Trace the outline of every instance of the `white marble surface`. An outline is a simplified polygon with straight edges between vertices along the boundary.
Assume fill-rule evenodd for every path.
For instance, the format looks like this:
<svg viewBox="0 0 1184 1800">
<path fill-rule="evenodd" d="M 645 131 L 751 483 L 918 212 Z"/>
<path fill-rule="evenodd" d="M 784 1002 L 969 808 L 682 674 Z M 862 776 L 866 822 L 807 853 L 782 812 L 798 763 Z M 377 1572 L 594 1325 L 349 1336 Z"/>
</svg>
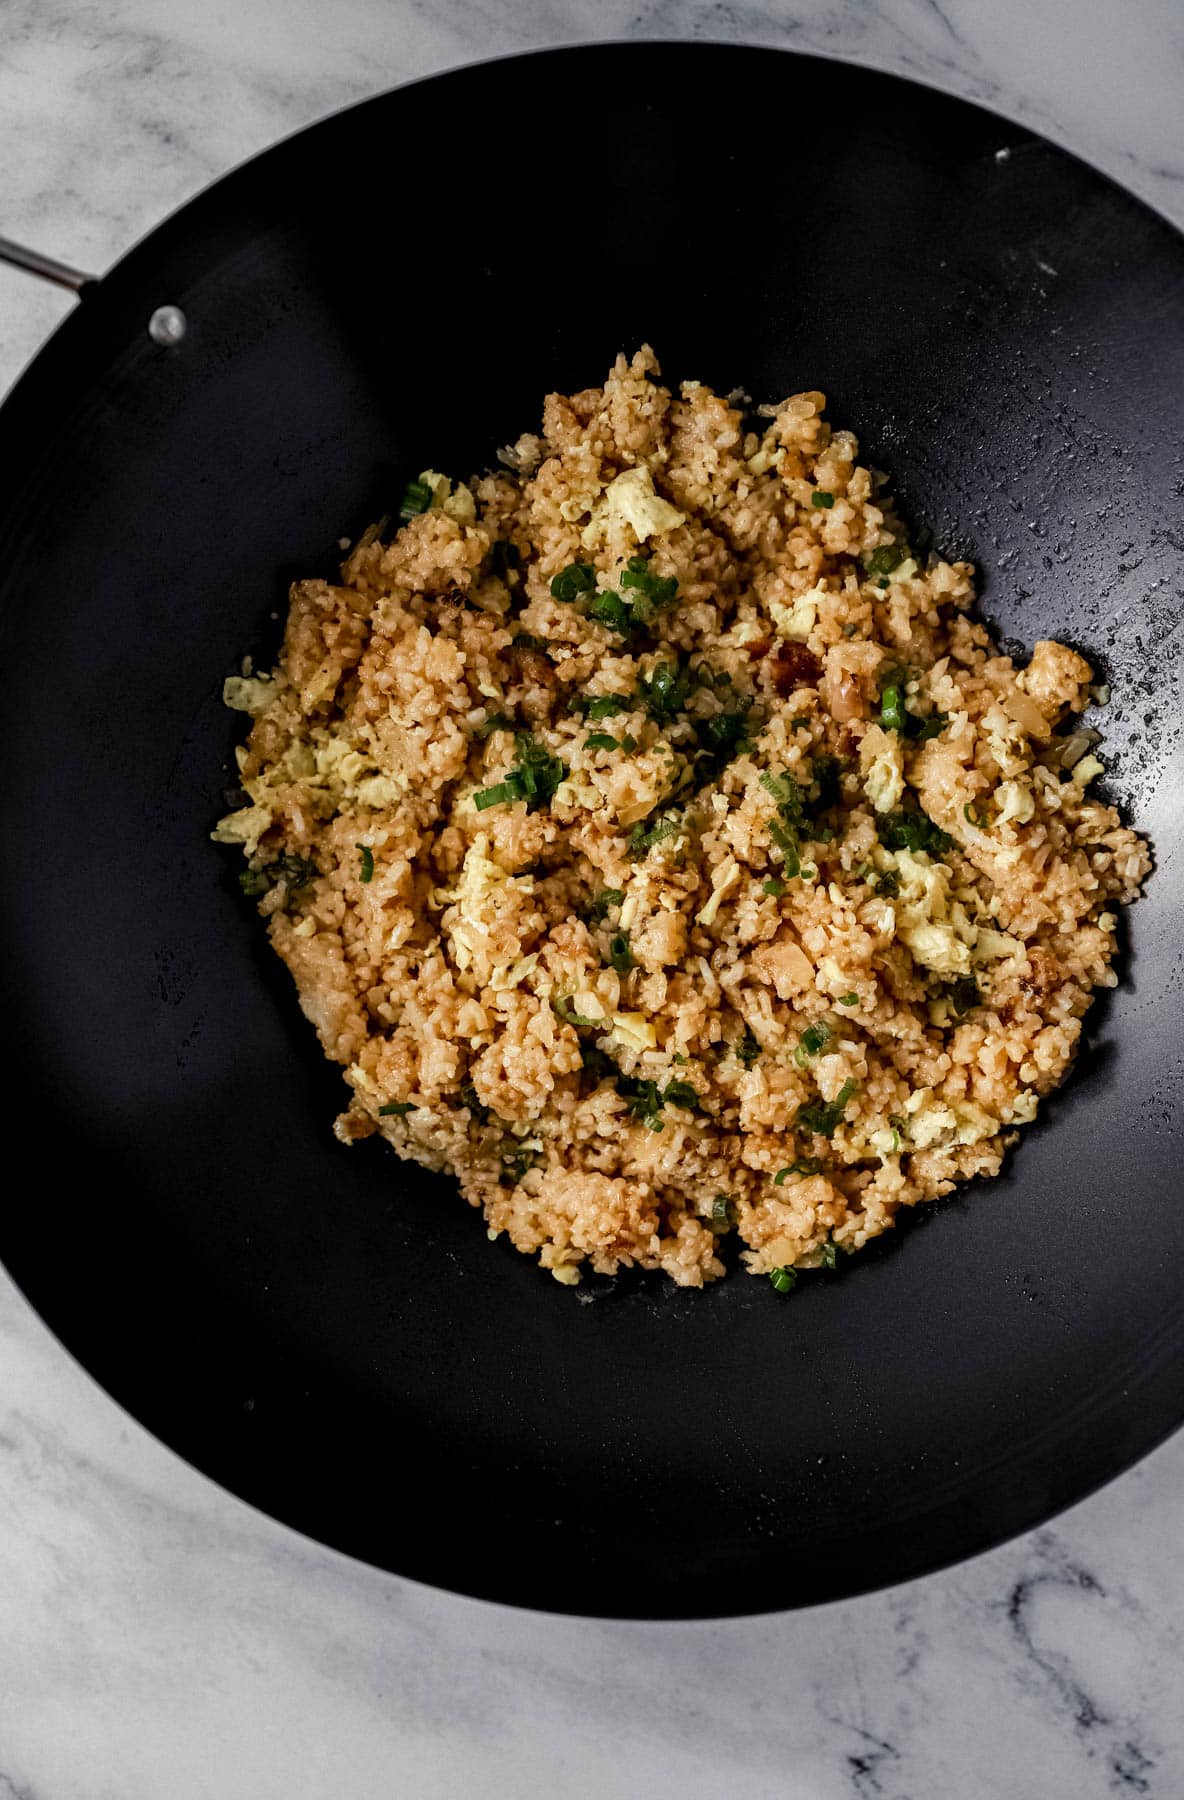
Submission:
<svg viewBox="0 0 1184 1800">
<path fill-rule="evenodd" d="M 804 1800 L 1083 1800 L 1116 1792 L 1178 1800 L 1184 1793 L 1184 1436 L 1047 1529 L 960 1568 L 879 1596 L 802 1615 L 693 1626 L 616 1625 L 525 1616 L 420 1589 L 337 1558 L 261 1518 L 192 1472 L 127 1419 L 67 1356 L 3 1276 L 0 1280 L 0 1800 L 361 1800 L 665 1795 Z M 890 67 L 993 105 L 1079 151 L 1184 225 L 1184 17 L 1179 0 L 675 0 L 192 0 L 0 0 L 0 229 L 97 271 L 205 182 L 270 140 L 379 87 L 497 50 L 622 35 L 736 38 L 794 46 Z M 0 270 L 0 389 L 37 347 L 69 303 L 24 277 Z"/>
</svg>

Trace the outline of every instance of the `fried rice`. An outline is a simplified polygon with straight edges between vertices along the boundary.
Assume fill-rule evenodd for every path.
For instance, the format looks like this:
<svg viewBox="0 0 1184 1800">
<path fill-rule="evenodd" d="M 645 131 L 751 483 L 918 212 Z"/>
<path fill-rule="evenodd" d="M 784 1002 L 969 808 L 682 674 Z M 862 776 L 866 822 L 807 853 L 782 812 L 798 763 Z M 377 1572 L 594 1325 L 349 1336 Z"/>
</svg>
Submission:
<svg viewBox="0 0 1184 1800">
<path fill-rule="evenodd" d="M 409 486 L 396 530 L 372 529 L 346 558 L 338 581 L 297 581 L 275 671 L 232 676 L 224 698 L 253 718 L 238 760 L 244 802 L 213 834 L 246 853 L 243 876 L 327 1056 L 341 1065 L 352 1096 L 335 1129 L 345 1143 L 380 1133 L 399 1156 L 452 1175 L 489 1227 L 564 1283 L 639 1266 L 698 1287 L 724 1274 L 729 1239 L 748 1268 L 787 1292 L 800 1269 L 828 1266 L 891 1227 L 900 1212 L 997 1170 L 1007 1148 L 1068 1071 L 1094 990 L 1115 985 L 1116 906 L 1133 900 L 1151 865 L 1147 845 L 1089 788 L 1103 769 L 1079 715 L 1106 696 L 1074 649 L 1041 641 L 1021 668 L 973 617 L 973 568 L 921 550 L 849 432 L 828 425 L 820 392 L 753 411 L 693 380 L 668 388 L 646 347 L 594 389 L 546 397 L 541 428 L 502 451 L 500 468 L 459 485 L 431 470 Z"/>
</svg>

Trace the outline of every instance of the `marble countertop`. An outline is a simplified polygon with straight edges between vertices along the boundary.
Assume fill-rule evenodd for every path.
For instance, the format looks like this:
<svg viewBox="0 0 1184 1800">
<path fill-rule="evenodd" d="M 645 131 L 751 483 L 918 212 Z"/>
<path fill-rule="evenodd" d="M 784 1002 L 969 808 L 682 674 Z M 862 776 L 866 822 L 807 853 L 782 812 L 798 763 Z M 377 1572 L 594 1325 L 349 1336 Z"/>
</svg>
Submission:
<svg viewBox="0 0 1184 1800">
<path fill-rule="evenodd" d="M 0 1800 L 361 1800 L 666 1795 L 709 1800 L 728 1790 L 749 1800 L 1086 1800 L 1114 1793 L 1180 1800 L 1184 1775 L 1184 1434 L 1051 1526 L 960 1567 L 886 1593 L 803 1614 L 694 1625 L 620 1624 L 540 1617 L 467 1601 L 381 1575 L 309 1543 L 226 1495 L 150 1438 L 75 1365 L 3 1274 L 0 1278 Z M 0 28 L 0 231 L 99 272 L 163 215 L 252 151 L 330 110 L 405 79 L 493 52 L 593 38 L 673 36 L 768 42 L 879 65 L 987 103 L 1086 156 L 1184 226 L 1184 16 L 1175 0 L 798 0 L 269 0 L 4 0 Z M 26 277 L 0 269 L 0 388 L 13 379 L 71 303 Z"/>
</svg>

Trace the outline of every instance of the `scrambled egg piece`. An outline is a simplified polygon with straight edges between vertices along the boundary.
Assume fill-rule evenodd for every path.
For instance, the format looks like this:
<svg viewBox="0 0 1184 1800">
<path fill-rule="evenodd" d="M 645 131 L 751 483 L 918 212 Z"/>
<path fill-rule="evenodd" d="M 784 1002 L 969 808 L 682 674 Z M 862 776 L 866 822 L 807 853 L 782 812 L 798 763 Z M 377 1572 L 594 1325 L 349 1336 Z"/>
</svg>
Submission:
<svg viewBox="0 0 1184 1800">
<path fill-rule="evenodd" d="M 944 865 L 932 863 L 927 855 L 903 850 L 894 853 L 891 860 L 899 882 L 899 895 L 895 903 L 896 933 L 917 962 L 941 976 L 954 977 L 969 973 L 978 930 L 961 903 L 951 896 L 949 871 Z"/>
<path fill-rule="evenodd" d="M 230 676 L 224 681 L 222 694 L 223 704 L 229 708 L 254 715 L 264 710 L 278 690 L 274 676 Z"/>
<path fill-rule="evenodd" d="M 655 492 L 651 472 L 646 466 L 638 466 L 624 471 L 612 481 L 594 507 L 588 524 L 581 535 L 584 547 L 592 547 L 611 525 L 623 523 L 629 526 L 640 543 L 653 536 L 665 534 L 685 522 L 686 515 Z"/>
<path fill-rule="evenodd" d="M 429 510 L 442 512 L 459 524 L 471 524 L 476 522 L 476 503 L 471 490 L 463 483 L 458 483 L 455 488 L 448 477 L 436 471 L 426 470 L 421 472 L 418 479 L 431 489 L 432 495 Z"/>
<path fill-rule="evenodd" d="M 1035 801 L 1030 786 L 1026 783 L 1014 780 L 1000 783 L 994 792 L 999 809 L 996 816 L 996 823 L 1000 825 L 1010 822 L 1025 823 L 1031 820 L 1035 811 Z"/>
<path fill-rule="evenodd" d="M 790 606 L 776 600 L 770 600 L 769 609 L 778 635 L 804 642 L 813 630 L 817 621 L 819 603 L 825 591 L 819 587 L 814 587 L 796 598 Z"/>
<path fill-rule="evenodd" d="M 899 805 L 904 789 L 903 746 L 899 733 L 887 731 L 873 724 L 864 735 L 860 748 L 860 766 L 866 793 L 877 812 L 888 812 Z"/>
<path fill-rule="evenodd" d="M 992 1137 L 1000 1131 L 1000 1121 L 972 1102 L 961 1102 L 956 1107 L 934 1097 L 931 1089 L 919 1089 L 910 1095 L 903 1108 L 907 1123 L 908 1147 L 914 1149 L 943 1148 L 955 1145 L 970 1145 Z"/>
</svg>

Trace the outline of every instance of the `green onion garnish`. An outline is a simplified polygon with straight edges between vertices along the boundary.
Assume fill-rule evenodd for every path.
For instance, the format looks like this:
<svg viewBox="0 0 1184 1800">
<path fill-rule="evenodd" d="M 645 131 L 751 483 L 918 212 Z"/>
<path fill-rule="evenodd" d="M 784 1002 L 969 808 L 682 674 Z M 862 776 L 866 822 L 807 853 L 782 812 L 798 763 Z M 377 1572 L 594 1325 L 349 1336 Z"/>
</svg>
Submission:
<svg viewBox="0 0 1184 1800">
<path fill-rule="evenodd" d="M 880 585 L 888 586 L 886 578 L 908 557 L 907 546 L 894 544 L 879 547 L 871 552 L 864 560 L 864 566 L 868 576 L 884 578 Z"/>
<path fill-rule="evenodd" d="M 650 827 L 642 821 L 633 827 L 628 842 L 628 851 L 631 859 L 638 860 L 648 855 L 649 851 L 663 841 L 677 835 L 682 827 L 682 821 L 676 818 L 662 818 Z"/>
<path fill-rule="evenodd" d="M 786 883 L 779 878 L 773 877 L 763 882 L 762 886 L 765 893 L 776 897 L 783 895 L 786 890 Z"/>
<path fill-rule="evenodd" d="M 924 812 L 900 810 L 881 815 L 877 821 L 877 834 L 882 845 L 891 851 L 906 850 L 914 853 L 923 852 L 938 858 L 952 847 L 953 839 L 939 827 Z"/>
<path fill-rule="evenodd" d="M 821 1266 L 825 1269 L 833 1271 L 837 1266 L 837 1246 L 832 1242 L 827 1242 L 822 1248 L 822 1262 Z"/>
<path fill-rule="evenodd" d="M 561 602 L 572 602 L 580 596 L 595 591 L 595 571 L 592 565 L 575 562 L 569 565 L 554 576 L 550 584 L 551 595 Z"/>
<path fill-rule="evenodd" d="M 780 1266 L 769 1271 L 769 1280 L 774 1289 L 780 1294 L 784 1295 L 790 1293 L 796 1285 L 797 1279 L 796 1270 L 786 1266 Z"/>
<path fill-rule="evenodd" d="M 592 923 L 601 920 L 612 907 L 621 905 L 624 898 L 623 891 L 614 889 L 604 889 L 592 899 L 586 911 L 586 916 Z"/>
<path fill-rule="evenodd" d="M 612 968 L 620 975 L 626 974 L 634 965 L 634 960 L 630 947 L 628 937 L 623 933 L 617 933 L 611 939 L 609 945 L 609 957 Z"/>
<path fill-rule="evenodd" d="M 507 780 L 477 792 L 473 796 L 474 805 L 478 811 L 483 811 L 497 805 L 517 800 L 523 798 L 514 782 Z"/>
<path fill-rule="evenodd" d="M 363 883 L 369 883 L 374 873 L 374 859 L 372 849 L 368 846 L 360 843 L 355 846 L 361 854 L 361 864 L 359 874 L 359 880 Z"/>
<path fill-rule="evenodd" d="M 823 1021 L 819 1021 L 807 1027 L 801 1035 L 795 1054 L 795 1061 L 801 1069 L 821 1053 L 832 1034 L 829 1026 Z"/>
<path fill-rule="evenodd" d="M 881 711 L 880 722 L 884 729 L 894 730 L 903 734 L 906 726 L 906 721 L 901 688 L 895 685 L 891 685 L 884 688 L 881 698 Z"/>
<path fill-rule="evenodd" d="M 683 1081 L 670 1081 L 663 1091 L 653 1079 L 622 1076 L 617 1077 L 617 1090 L 627 1101 L 630 1114 L 644 1124 L 649 1130 L 657 1132 L 664 1128 L 660 1115 L 663 1107 L 668 1104 L 693 1111 L 698 1109 L 699 1097 L 692 1085 Z"/>
<path fill-rule="evenodd" d="M 939 712 L 935 712 L 924 719 L 910 713 L 906 715 L 906 730 L 909 737 L 918 747 L 941 734 L 949 721 L 948 716 Z"/>
<path fill-rule="evenodd" d="M 857 993 L 852 992 L 838 998 L 837 1004 L 848 1007 L 852 1007 L 858 1005 L 859 1001 L 859 997 Z"/>
<path fill-rule="evenodd" d="M 823 490 L 815 490 L 811 497 L 811 506 L 818 509 L 831 509 L 834 504 L 834 494 Z"/>
<path fill-rule="evenodd" d="M 624 636 L 630 636 L 637 627 L 632 610 L 620 594 L 613 591 L 604 591 L 597 594 L 586 609 L 585 616 Z"/>
<path fill-rule="evenodd" d="M 965 803 L 963 810 L 963 815 L 967 822 L 978 829 L 984 829 L 990 824 L 990 818 L 985 809 L 971 803 Z"/>
<path fill-rule="evenodd" d="M 797 1128 L 829 1139 L 843 1119 L 847 1105 L 857 1090 L 857 1084 L 852 1078 L 844 1082 L 833 1102 L 827 1103 L 819 1101 L 808 1103 L 800 1107 L 796 1119 Z"/>
<path fill-rule="evenodd" d="M 409 482 L 404 491 L 398 511 L 399 518 L 404 521 L 424 512 L 430 507 L 432 499 L 432 487 L 427 483 L 417 479 Z"/>
<path fill-rule="evenodd" d="M 582 716 L 590 722 L 595 722 L 631 709 L 633 702 L 629 695 L 609 694 L 597 696 L 576 696 L 569 702 L 569 710 Z"/>
<path fill-rule="evenodd" d="M 735 1203 L 729 1196 L 721 1194 L 713 1197 L 710 1219 L 710 1223 L 713 1230 L 721 1231 L 729 1229 L 735 1221 Z"/>
<path fill-rule="evenodd" d="M 584 741 L 584 750 L 591 750 L 600 749 L 612 751 L 620 747 L 618 741 L 613 735 L 604 732 L 596 732 L 590 734 Z"/>
<path fill-rule="evenodd" d="M 782 1185 L 792 1177 L 806 1177 L 815 1175 L 821 1171 L 823 1164 L 820 1159 L 812 1158 L 799 1158 L 795 1162 L 779 1171 L 774 1177 L 774 1185 Z"/>
<path fill-rule="evenodd" d="M 629 558 L 626 569 L 620 579 L 620 588 L 637 591 L 649 607 L 658 608 L 667 605 L 676 597 L 679 585 L 676 578 L 656 576 L 650 573 L 647 559 L 640 557 Z M 648 622 L 648 609 L 635 603 L 634 610 L 639 612 L 643 622 Z"/>
<path fill-rule="evenodd" d="M 404 1116 L 416 1109 L 414 1103 L 400 1102 L 390 1102 L 378 1108 L 379 1116 Z"/>
<path fill-rule="evenodd" d="M 798 848 L 790 829 L 774 818 L 770 823 L 769 829 L 772 840 L 782 850 L 784 873 L 790 880 L 801 874 L 801 866 Z"/>
<path fill-rule="evenodd" d="M 571 996 L 557 996 L 552 999 L 552 1007 L 557 1016 L 566 1023 L 575 1027 L 596 1028 L 603 1026 L 605 1022 L 603 1019 L 593 1019 L 575 1012 Z"/>
</svg>

